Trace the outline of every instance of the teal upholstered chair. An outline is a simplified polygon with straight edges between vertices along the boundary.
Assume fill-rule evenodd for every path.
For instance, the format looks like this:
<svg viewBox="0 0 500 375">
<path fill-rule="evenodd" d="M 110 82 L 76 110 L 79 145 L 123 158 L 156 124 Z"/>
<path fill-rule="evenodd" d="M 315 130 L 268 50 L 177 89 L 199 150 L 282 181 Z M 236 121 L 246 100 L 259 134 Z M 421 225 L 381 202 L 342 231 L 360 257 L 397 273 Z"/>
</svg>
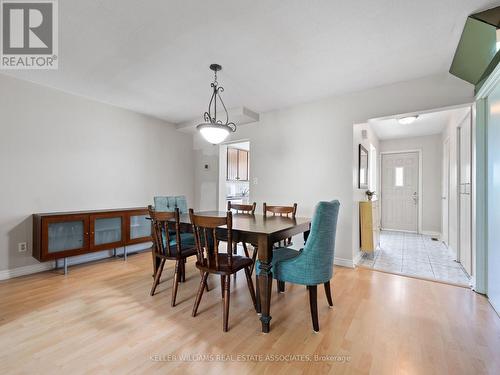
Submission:
<svg viewBox="0 0 500 375">
<path fill-rule="evenodd" d="M 180 214 L 187 214 L 188 212 L 187 201 L 185 196 L 176 196 L 175 198 L 175 202 L 176 208 L 179 208 Z"/>
<path fill-rule="evenodd" d="M 335 247 L 336 230 L 338 214 L 340 204 L 338 200 L 328 202 L 319 202 L 316 208 L 308 238 L 304 248 L 299 251 L 288 248 L 279 248 L 273 251 L 272 270 L 273 278 L 278 279 L 279 290 L 284 291 L 284 282 L 306 285 L 309 292 L 310 307 L 314 331 L 318 333 L 319 327 L 317 305 L 317 285 L 323 283 L 329 306 L 333 308 L 330 286 L 330 280 L 333 275 L 333 266 Z M 260 267 L 257 265 L 257 272 L 260 273 Z"/>
<path fill-rule="evenodd" d="M 155 211 L 160 212 L 171 212 L 175 211 L 176 206 L 175 203 L 175 197 L 169 196 L 155 196 L 154 199 L 154 207 Z"/>
<path fill-rule="evenodd" d="M 179 208 L 180 214 L 186 213 L 188 212 L 187 201 L 185 196 L 155 196 L 154 199 L 154 207 L 157 212 L 173 212 L 177 208 Z"/>
</svg>

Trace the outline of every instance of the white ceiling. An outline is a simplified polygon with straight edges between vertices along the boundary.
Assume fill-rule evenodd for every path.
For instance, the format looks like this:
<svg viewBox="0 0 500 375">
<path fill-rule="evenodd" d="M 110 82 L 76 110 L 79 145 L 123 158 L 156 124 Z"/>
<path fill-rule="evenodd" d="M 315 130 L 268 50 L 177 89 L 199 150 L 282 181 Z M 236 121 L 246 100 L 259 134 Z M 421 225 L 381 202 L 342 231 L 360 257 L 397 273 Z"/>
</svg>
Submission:
<svg viewBox="0 0 500 375">
<path fill-rule="evenodd" d="M 405 138 L 438 134 L 442 133 L 448 123 L 452 120 L 459 121 L 463 119 L 470 109 L 469 107 L 464 108 L 459 108 L 429 113 L 419 114 L 417 119 L 411 124 L 400 124 L 397 119 L 404 116 L 398 116 L 394 118 L 378 120 L 371 120 L 368 122 L 380 140 Z"/>
<path fill-rule="evenodd" d="M 7 74 L 178 123 L 200 117 L 208 105 L 212 72 L 208 70 L 209 63 L 219 63 L 224 67 L 218 80 L 226 89 L 223 96 L 228 108 L 245 106 L 259 113 L 341 93 L 355 91 L 448 71 L 467 16 L 472 13 L 499 5 L 499 1 L 483 0 L 439 0 L 402 1 L 388 0 L 337 1 L 319 0 L 311 1 L 227 0 L 213 1 L 199 0 L 157 1 L 119 0 L 59 0 L 59 71 L 6 71 Z"/>
</svg>

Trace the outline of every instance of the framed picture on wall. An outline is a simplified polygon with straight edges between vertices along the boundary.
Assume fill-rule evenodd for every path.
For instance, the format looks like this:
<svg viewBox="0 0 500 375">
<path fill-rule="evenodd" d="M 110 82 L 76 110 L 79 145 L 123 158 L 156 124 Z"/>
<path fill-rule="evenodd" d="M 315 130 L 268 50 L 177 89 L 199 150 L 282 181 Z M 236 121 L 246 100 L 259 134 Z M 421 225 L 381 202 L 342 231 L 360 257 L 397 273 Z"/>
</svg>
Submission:
<svg viewBox="0 0 500 375">
<path fill-rule="evenodd" d="M 358 188 L 361 189 L 368 189 L 368 175 L 369 177 L 368 171 L 369 167 L 368 158 L 368 151 L 360 144 L 359 143 L 358 162 Z"/>
</svg>

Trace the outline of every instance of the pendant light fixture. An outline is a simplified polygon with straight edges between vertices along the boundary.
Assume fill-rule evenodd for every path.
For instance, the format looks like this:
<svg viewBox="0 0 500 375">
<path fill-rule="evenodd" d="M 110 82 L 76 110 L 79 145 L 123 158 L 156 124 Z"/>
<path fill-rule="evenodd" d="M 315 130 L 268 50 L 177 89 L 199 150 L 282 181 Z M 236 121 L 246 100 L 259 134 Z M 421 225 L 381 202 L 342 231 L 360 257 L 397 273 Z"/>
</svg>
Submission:
<svg viewBox="0 0 500 375">
<path fill-rule="evenodd" d="M 236 126 L 233 122 L 229 122 L 228 112 L 224 103 L 221 98 L 220 93 L 224 91 L 224 88 L 218 84 L 217 77 L 217 72 L 223 68 L 218 64 L 211 64 L 210 68 L 214 73 L 214 81 L 211 85 L 213 92 L 209 103 L 208 110 L 203 116 L 205 122 L 197 126 L 198 130 L 207 141 L 213 144 L 218 144 L 224 141 L 230 133 L 236 131 Z M 218 99 L 225 113 L 225 122 L 217 118 L 217 101 Z"/>
</svg>

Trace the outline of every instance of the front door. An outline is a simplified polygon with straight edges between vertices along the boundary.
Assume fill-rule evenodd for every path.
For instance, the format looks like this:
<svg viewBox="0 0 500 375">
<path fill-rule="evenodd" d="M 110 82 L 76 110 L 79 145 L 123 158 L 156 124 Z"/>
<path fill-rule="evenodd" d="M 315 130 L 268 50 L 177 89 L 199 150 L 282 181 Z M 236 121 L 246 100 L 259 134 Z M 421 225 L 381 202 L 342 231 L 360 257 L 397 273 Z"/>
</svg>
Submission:
<svg viewBox="0 0 500 375">
<path fill-rule="evenodd" d="M 382 154 L 382 195 L 381 199 L 382 219 L 382 228 L 386 230 L 394 230 L 414 232 L 418 232 L 418 205 L 419 193 L 418 189 L 419 167 L 419 157 L 418 152 L 405 152 L 403 153 L 394 153 Z"/>
</svg>

